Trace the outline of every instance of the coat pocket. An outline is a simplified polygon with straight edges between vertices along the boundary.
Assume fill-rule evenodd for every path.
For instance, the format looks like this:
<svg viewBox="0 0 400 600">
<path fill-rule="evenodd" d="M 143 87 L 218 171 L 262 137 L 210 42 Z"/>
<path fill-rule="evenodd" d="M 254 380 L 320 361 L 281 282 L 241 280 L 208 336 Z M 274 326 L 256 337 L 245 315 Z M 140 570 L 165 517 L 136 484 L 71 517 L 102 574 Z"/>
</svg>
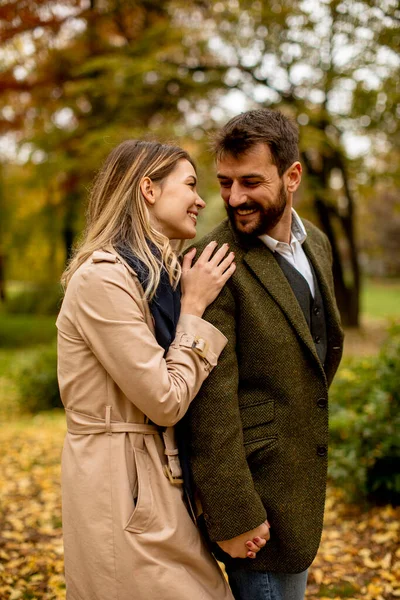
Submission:
<svg viewBox="0 0 400 600">
<path fill-rule="evenodd" d="M 270 400 L 268 401 L 242 406 L 240 412 L 243 430 L 244 442 L 246 444 L 269 437 L 271 433 L 269 429 L 264 426 L 274 420 L 274 400 Z"/>
<path fill-rule="evenodd" d="M 138 486 L 138 492 L 135 507 L 124 529 L 133 533 L 140 533 L 146 530 L 153 517 L 153 512 L 154 500 L 151 487 L 150 466 L 149 458 L 146 452 L 137 448 L 133 448 L 134 460 L 136 469 Z"/>
<path fill-rule="evenodd" d="M 254 467 L 258 465 L 265 465 L 265 461 L 266 459 L 270 461 L 278 445 L 278 440 L 277 436 L 273 436 L 260 440 L 255 440 L 251 442 L 245 443 L 245 447 L 246 457 L 249 465 Z"/>
</svg>

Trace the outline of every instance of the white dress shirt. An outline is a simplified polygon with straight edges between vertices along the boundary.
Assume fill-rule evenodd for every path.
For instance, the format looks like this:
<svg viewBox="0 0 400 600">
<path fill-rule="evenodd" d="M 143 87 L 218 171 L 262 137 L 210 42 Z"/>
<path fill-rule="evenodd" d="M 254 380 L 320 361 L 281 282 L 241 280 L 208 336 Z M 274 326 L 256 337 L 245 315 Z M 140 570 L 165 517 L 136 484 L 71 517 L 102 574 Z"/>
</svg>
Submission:
<svg viewBox="0 0 400 600">
<path fill-rule="evenodd" d="M 314 298 L 315 290 L 313 276 L 308 259 L 302 247 L 307 235 L 306 231 L 302 222 L 296 211 L 292 208 L 291 240 L 289 244 L 277 240 L 266 234 L 259 236 L 259 239 L 273 252 L 277 252 L 283 257 L 304 277 L 308 284 L 312 295 Z"/>
</svg>

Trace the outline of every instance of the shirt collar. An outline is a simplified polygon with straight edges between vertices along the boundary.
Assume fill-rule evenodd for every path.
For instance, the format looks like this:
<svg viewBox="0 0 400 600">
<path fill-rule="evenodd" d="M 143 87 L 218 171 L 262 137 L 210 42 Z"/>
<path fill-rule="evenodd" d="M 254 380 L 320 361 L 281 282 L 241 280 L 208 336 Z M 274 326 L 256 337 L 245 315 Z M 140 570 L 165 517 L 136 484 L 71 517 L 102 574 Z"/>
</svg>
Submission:
<svg viewBox="0 0 400 600">
<path fill-rule="evenodd" d="M 302 245 L 307 237 L 307 233 L 303 224 L 299 216 L 293 208 L 291 209 L 292 215 L 291 232 L 291 236 L 290 245 L 297 241 Z M 271 251 L 275 252 L 278 245 L 283 243 L 279 241 L 266 234 L 264 234 L 258 237 Z"/>
</svg>

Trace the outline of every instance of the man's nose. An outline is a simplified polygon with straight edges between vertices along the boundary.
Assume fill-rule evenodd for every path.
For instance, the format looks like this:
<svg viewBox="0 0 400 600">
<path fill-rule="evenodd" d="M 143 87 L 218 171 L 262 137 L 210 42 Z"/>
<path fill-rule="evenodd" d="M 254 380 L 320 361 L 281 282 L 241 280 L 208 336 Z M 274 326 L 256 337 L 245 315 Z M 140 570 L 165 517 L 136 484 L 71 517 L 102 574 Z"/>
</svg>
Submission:
<svg viewBox="0 0 400 600">
<path fill-rule="evenodd" d="M 232 208 L 236 208 L 243 204 L 247 201 L 247 197 L 245 191 L 242 187 L 234 183 L 231 187 L 230 192 L 228 203 Z"/>
</svg>

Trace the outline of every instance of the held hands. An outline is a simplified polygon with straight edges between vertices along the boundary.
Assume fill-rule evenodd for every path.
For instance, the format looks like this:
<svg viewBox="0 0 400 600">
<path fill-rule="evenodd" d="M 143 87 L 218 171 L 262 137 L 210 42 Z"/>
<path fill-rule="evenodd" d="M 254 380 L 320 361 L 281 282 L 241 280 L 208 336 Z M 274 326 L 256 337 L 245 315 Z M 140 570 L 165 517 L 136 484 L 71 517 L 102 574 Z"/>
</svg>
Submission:
<svg viewBox="0 0 400 600">
<path fill-rule="evenodd" d="M 233 558 L 250 558 L 254 559 L 261 548 L 265 546 L 270 537 L 269 527 L 270 528 L 268 521 L 264 521 L 261 525 L 254 529 L 228 540 L 217 542 L 221 549 Z"/>
<path fill-rule="evenodd" d="M 236 266 L 234 262 L 234 252 L 228 253 L 228 245 L 224 244 L 213 254 L 218 244 L 214 241 L 207 245 L 193 267 L 192 262 L 196 253 L 196 249 L 192 248 L 184 257 L 182 265 L 182 270 L 181 285 L 182 289 L 181 312 L 195 315 L 201 317 L 208 305 L 212 303 L 218 295 L 223 286 L 235 270 Z"/>
</svg>

